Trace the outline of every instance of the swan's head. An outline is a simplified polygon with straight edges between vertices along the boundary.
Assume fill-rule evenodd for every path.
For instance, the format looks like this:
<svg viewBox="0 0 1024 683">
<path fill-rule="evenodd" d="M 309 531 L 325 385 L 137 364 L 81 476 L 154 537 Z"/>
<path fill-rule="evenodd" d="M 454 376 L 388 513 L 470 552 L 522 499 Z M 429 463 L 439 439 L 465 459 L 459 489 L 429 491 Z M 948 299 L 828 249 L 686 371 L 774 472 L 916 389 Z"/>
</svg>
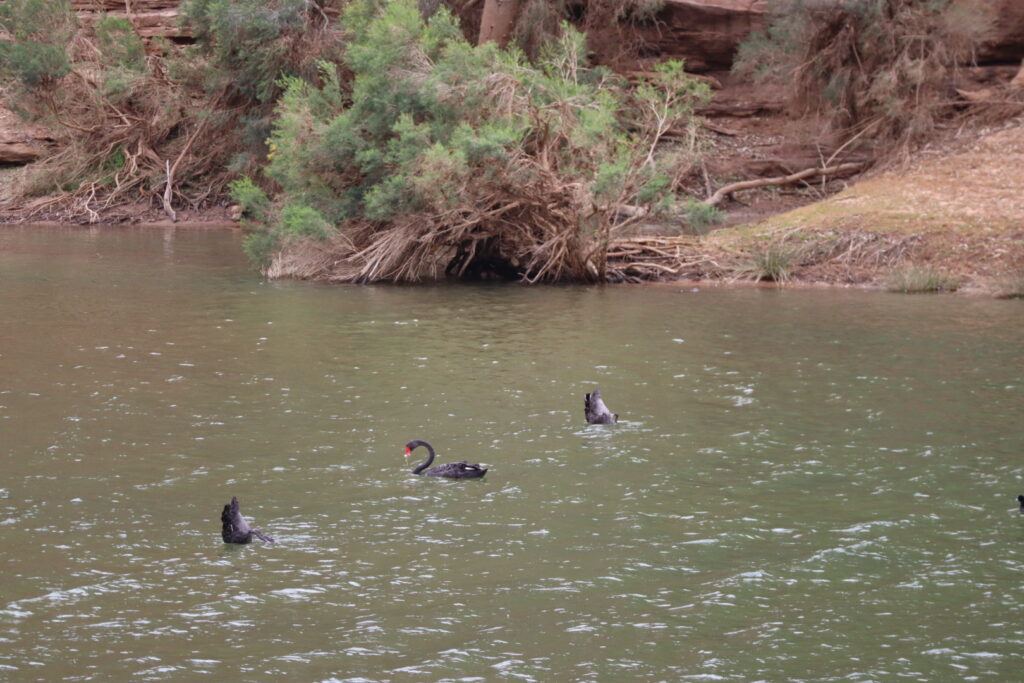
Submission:
<svg viewBox="0 0 1024 683">
<path fill-rule="evenodd" d="M 428 451 L 430 451 L 433 456 L 433 449 L 428 442 L 420 440 L 412 440 L 405 445 L 405 451 L 404 453 L 407 461 L 413 450 L 421 446 L 426 447 Z"/>
<path fill-rule="evenodd" d="M 421 445 L 421 442 L 417 440 L 409 441 L 405 446 L 404 451 L 404 456 L 407 463 L 414 449 Z"/>
</svg>

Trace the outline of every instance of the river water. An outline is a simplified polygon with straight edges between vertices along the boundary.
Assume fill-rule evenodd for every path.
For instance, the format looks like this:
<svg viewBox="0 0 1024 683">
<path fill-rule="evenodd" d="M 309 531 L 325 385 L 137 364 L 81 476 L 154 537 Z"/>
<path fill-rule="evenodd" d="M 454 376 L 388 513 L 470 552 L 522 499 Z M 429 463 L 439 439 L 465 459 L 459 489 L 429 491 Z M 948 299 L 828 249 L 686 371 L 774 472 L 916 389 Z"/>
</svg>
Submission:
<svg viewBox="0 0 1024 683">
<path fill-rule="evenodd" d="M 343 681 L 1018 680 L 1024 659 L 1024 523 L 1014 497 L 1024 489 L 1024 303 L 953 296 L 909 296 L 856 291 L 731 289 L 702 287 L 346 286 L 264 282 L 247 267 L 234 231 L 0 228 L 0 678 L 7 680 L 339 680 Z M 483 480 L 457 482 L 412 476 L 401 455 L 406 440 L 433 442 L 441 463 L 466 459 L 492 468 Z M 276 544 L 225 546 L 219 536 L 219 510 L 231 497 Z M 581 397 L 596 385 L 622 421 L 613 427 L 583 424 Z"/>
</svg>

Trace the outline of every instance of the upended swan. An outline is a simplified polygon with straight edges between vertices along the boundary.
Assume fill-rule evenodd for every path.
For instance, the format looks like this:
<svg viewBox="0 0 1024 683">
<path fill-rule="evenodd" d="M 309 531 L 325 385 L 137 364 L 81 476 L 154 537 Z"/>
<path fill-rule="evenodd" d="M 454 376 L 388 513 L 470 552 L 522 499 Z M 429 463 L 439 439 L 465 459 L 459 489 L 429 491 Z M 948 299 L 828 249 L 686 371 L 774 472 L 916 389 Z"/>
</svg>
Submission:
<svg viewBox="0 0 1024 683">
<path fill-rule="evenodd" d="M 225 543 L 246 544 L 250 543 L 254 535 L 263 541 L 274 543 L 274 539 L 265 535 L 258 530 L 250 528 L 247 522 L 240 512 L 238 497 L 233 497 L 230 504 L 225 505 L 221 516 L 222 524 L 222 537 Z"/>
<path fill-rule="evenodd" d="M 405 456 L 407 460 L 412 451 L 420 446 L 426 447 L 429 454 L 427 460 L 412 470 L 413 474 L 425 476 L 452 478 L 481 478 L 489 471 L 477 464 L 469 464 L 464 461 L 457 463 L 448 463 L 427 469 L 435 459 L 435 450 L 428 442 L 420 440 L 414 440 L 407 443 L 405 447 Z"/>
<path fill-rule="evenodd" d="M 586 420 L 590 424 L 615 424 L 619 415 L 611 413 L 601 398 L 600 389 L 595 387 L 593 391 L 585 395 L 584 403 Z"/>
</svg>

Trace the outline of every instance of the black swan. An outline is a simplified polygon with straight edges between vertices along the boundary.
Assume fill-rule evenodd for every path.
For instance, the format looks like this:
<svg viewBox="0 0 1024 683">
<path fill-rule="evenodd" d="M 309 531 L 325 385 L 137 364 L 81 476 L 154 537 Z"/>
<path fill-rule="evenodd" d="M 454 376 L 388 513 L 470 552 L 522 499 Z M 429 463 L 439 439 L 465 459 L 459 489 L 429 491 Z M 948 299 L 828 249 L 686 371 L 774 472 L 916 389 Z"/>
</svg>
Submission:
<svg viewBox="0 0 1024 683">
<path fill-rule="evenodd" d="M 221 516 L 222 524 L 222 536 L 225 543 L 246 544 L 250 543 L 254 535 L 263 541 L 274 543 L 274 539 L 265 535 L 258 530 L 250 528 L 247 522 L 240 512 L 238 497 L 233 497 L 229 505 L 225 505 Z"/>
<path fill-rule="evenodd" d="M 487 472 L 487 468 L 482 468 L 477 464 L 469 464 L 465 461 L 457 463 L 448 463 L 427 469 L 435 459 L 435 452 L 433 448 L 428 442 L 420 440 L 413 440 L 405 445 L 405 457 L 409 457 L 414 449 L 420 446 L 425 446 L 429 453 L 427 460 L 411 471 L 415 474 L 426 476 L 453 478 L 476 478 L 483 477 Z"/>
<path fill-rule="evenodd" d="M 586 420 L 590 424 L 615 424 L 619 415 L 611 413 L 601 398 L 600 392 L 599 388 L 595 388 L 592 392 L 586 394 L 584 403 Z"/>
<path fill-rule="evenodd" d="M 1024 495 L 1019 495 L 1018 494 L 1017 499 L 1020 504 L 1020 511 L 1023 516 L 1024 514 Z"/>
</svg>

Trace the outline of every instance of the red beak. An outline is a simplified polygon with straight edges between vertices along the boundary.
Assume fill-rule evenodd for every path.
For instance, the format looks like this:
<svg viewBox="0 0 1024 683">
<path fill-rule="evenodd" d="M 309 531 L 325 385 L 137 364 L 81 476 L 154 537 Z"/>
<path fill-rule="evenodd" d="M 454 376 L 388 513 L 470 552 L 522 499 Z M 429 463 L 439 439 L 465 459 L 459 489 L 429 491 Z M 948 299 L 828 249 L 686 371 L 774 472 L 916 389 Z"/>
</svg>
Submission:
<svg viewBox="0 0 1024 683">
<path fill-rule="evenodd" d="M 406 446 L 404 453 L 407 458 L 411 453 L 411 449 L 407 447 Z"/>
</svg>

